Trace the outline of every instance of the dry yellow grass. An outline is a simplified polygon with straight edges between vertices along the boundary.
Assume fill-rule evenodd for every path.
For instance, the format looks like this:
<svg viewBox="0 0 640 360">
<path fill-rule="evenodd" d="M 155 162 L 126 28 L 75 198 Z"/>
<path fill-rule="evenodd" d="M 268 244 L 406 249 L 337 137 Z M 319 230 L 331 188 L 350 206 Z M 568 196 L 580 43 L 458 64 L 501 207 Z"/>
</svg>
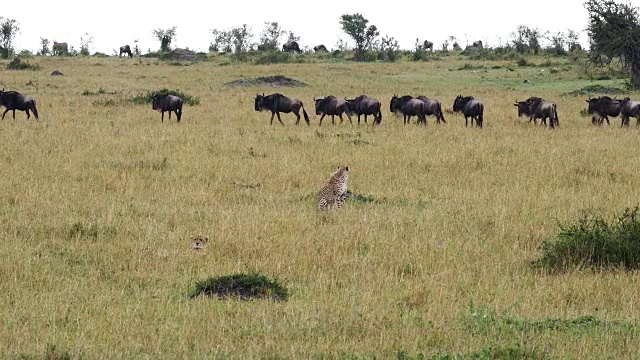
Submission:
<svg viewBox="0 0 640 360">
<path fill-rule="evenodd" d="M 541 274 L 527 265 L 539 256 L 538 245 L 587 208 L 612 213 L 637 205 L 640 198 L 640 159 L 636 155 L 638 129 L 619 129 L 619 119 L 610 127 L 595 128 L 578 112 L 585 107 L 584 97 L 560 96 L 589 82 L 577 79 L 577 70 L 551 74 L 538 68 L 454 70 L 468 62 L 451 58 L 445 61 L 387 64 L 324 63 L 261 66 L 204 64 L 173 66 L 144 59 L 31 59 L 43 68 L 39 72 L 0 70 L 3 86 L 35 97 L 42 120 L 26 122 L 22 111 L 0 123 L 0 309 L 0 353 L 5 357 L 42 355 L 52 346 L 77 358 L 135 358 L 394 357 L 403 350 L 407 355 L 471 354 L 489 346 L 535 350 L 553 357 L 586 358 L 633 358 L 638 354 L 637 329 L 611 325 L 580 330 L 525 331 L 497 323 L 480 332 L 469 328 L 474 309 L 485 308 L 529 321 L 590 315 L 604 321 L 636 322 L 640 299 L 637 272 Z M 473 95 L 485 102 L 485 129 L 465 128 L 461 115 L 445 114 L 448 125 L 404 126 L 387 111 L 392 94 L 433 95 L 449 110 L 456 94 Z M 278 278 L 291 290 L 288 302 L 187 299 L 187 290 L 196 280 L 252 270 Z M 381 127 L 317 125 L 312 98 L 321 95 L 354 96 L 364 93 L 381 100 L 385 116 Z M 348 202 L 343 211 L 324 214 L 316 210 L 315 195 L 338 164 L 350 166 L 349 190 L 377 199 L 368 203 Z M 144 91 L 167 87 L 200 97 L 200 106 L 185 106 L 182 123 L 164 120 L 148 106 L 132 105 L 126 100 Z M 294 115 L 282 115 L 286 126 L 268 125 L 270 114 L 253 111 L 255 93 L 279 91 L 304 101 L 313 126 L 293 126 Z M 561 127 L 553 132 L 516 118 L 513 100 L 539 95 L 558 103 Z M 228 88 L 222 84 L 240 78 L 280 74 L 309 83 L 306 88 Z M 190 235 L 209 236 L 208 249 L 197 254 L 191 250 Z M 116 95 L 82 96 L 83 91 L 101 88 Z M 53 69 L 63 71 L 63 77 L 48 76 Z M 529 91 L 521 82 L 524 78 L 532 80 Z"/>
</svg>

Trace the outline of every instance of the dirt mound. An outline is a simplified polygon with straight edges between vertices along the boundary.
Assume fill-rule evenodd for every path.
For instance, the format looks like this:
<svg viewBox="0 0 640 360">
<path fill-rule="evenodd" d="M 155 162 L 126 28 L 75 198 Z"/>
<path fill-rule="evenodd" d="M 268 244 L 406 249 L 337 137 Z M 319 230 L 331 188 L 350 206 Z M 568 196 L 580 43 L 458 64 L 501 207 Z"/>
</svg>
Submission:
<svg viewBox="0 0 640 360">
<path fill-rule="evenodd" d="M 261 77 L 250 79 L 252 78 L 240 79 L 224 84 L 227 86 L 235 87 L 242 86 L 248 87 L 249 86 L 257 86 L 280 87 L 304 87 L 308 85 L 300 81 L 280 75 L 275 76 Z"/>
<path fill-rule="evenodd" d="M 598 85 L 589 85 L 577 90 L 565 93 L 562 95 L 577 96 L 582 96 L 596 94 L 601 94 L 614 95 L 623 94 L 628 92 L 621 88 L 608 86 Z"/>
<path fill-rule="evenodd" d="M 190 50 L 177 48 L 172 50 L 168 53 L 167 57 L 172 60 L 183 61 L 196 61 L 197 59 L 197 54 Z"/>
</svg>

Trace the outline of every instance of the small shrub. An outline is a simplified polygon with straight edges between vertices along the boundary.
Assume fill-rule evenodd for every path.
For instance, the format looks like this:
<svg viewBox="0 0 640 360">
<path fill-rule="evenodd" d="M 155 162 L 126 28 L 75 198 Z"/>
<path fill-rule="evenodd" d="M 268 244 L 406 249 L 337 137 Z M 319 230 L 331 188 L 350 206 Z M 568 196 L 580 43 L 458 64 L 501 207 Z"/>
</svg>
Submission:
<svg viewBox="0 0 640 360">
<path fill-rule="evenodd" d="M 254 61 L 255 64 L 262 65 L 271 64 L 288 63 L 292 60 L 292 56 L 289 52 L 277 51 L 269 51 L 265 52 L 258 54 Z"/>
<path fill-rule="evenodd" d="M 201 295 L 212 296 L 216 296 L 219 298 L 238 298 L 242 300 L 246 300 L 254 298 L 278 300 L 279 301 L 286 301 L 288 298 L 288 290 L 282 286 L 277 279 L 269 280 L 266 276 L 255 273 L 251 274 L 240 274 L 211 278 L 198 282 L 195 285 L 189 292 L 189 298 L 197 297 Z"/>
<path fill-rule="evenodd" d="M 37 64 L 31 64 L 27 62 L 22 61 L 21 57 L 17 57 L 7 64 L 6 68 L 9 70 L 31 70 L 35 71 L 40 69 L 40 66 Z"/>
<path fill-rule="evenodd" d="M 628 270 L 640 268 L 640 206 L 633 209 L 627 209 L 611 222 L 607 222 L 603 217 L 586 213 L 578 220 L 577 224 L 561 227 L 556 239 L 545 240 L 541 245 L 542 257 L 533 264 L 549 271 L 566 271 L 570 269 L 592 269 L 596 270 L 622 268 Z"/>
<path fill-rule="evenodd" d="M 486 67 L 483 65 L 475 65 L 467 63 L 457 69 L 458 70 L 469 70 L 482 69 Z"/>
<path fill-rule="evenodd" d="M 199 105 L 200 103 L 199 98 L 179 91 L 180 90 L 170 90 L 165 88 L 157 91 L 148 91 L 145 93 L 139 94 L 130 100 L 135 104 L 141 105 L 150 104 L 153 102 L 153 93 L 162 94 L 169 94 L 179 96 L 186 104 L 191 105 Z"/>
<path fill-rule="evenodd" d="M 517 65 L 522 67 L 529 66 L 530 66 L 530 63 L 529 63 L 527 58 L 525 57 L 519 57 L 516 62 Z"/>
</svg>

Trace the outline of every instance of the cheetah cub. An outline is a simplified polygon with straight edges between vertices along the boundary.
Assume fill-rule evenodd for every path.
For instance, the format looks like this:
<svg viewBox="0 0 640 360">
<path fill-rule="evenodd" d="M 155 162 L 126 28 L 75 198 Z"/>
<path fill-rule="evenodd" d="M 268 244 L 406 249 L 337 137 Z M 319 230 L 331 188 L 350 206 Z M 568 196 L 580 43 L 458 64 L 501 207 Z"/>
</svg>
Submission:
<svg viewBox="0 0 640 360">
<path fill-rule="evenodd" d="M 337 171 L 333 173 L 327 184 L 321 190 L 318 195 L 318 210 L 327 210 L 334 207 L 339 210 L 344 204 L 347 191 L 347 185 L 349 174 L 349 167 L 338 167 Z"/>
<path fill-rule="evenodd" d="M 191 236 L 192 249 L 195 251 L 203 250 L 206 246 L 208 242 L 208 237 L 199 235 L 200 236 Z"/>
</svg>

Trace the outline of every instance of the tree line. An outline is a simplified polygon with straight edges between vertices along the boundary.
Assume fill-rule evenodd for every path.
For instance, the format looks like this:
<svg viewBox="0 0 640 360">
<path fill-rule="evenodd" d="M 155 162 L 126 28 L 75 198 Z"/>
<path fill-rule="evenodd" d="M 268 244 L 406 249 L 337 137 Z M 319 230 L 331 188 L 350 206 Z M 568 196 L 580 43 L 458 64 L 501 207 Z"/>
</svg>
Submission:
<svg viewBox="0 0 640 360">
<path fill-rule="evenodd" d="M 587 0 L 584 5 L 588 12 L 587 32 L 589 37 L 589 61 L 596 66 L 606 65 L 617 59 L 631 74 L 631 82 L 634 89 L 640 89 L 640 10 L 629 3 L 618 3 L 613 0 Z M 456 51 L 477 52 L 489 49 L 498 52 L 532 53 L 537 54 L 543 51 L 556 55 L 562 55 L 582 49 L 578 41 L 578 32 L 571 30 L 551 34 L 542 30 L 521 25 L 512 33 L 509 42 L 498 46 L 490 47 L 478 40 L 462 49 L 455 37 L 451 36 L 435 49 L 431 41 L 416 39 L 412 57 L 418 61 L 435 51 L 443 53 L 451 50 Z M 401 50 L 396 39 L 387 35 L 380 37 L 380 30 L 361 14 L 341 14 L 339 21 L 341 28 L 355 43 L 355 48 L 339 38 L 335 45 L 336 51 L 353 51 L 354 60 L 359 61 L 381 60 L 392 61 L 398 59 Z M 289 42 L 301 40 L 293 32 L 282 29 L 278 22 L 267 22 L 256 43 L 250 27 L 246 24 L 228 29 L 212 29 L 209 51 L 232 54 L 240 58 L 249 51 L 276 52 L 283 40 Z M 12 43 L 20 28 L 17 20 L 0 17 L 0 57 L 5 59 L 15 55 Z M 166 29 L 156 29 L 151 31 L 160 44 L 160 52 L 168 52 L 177 35 L 177 27 Z M 80 39 L 80 55 L 88 55 L 93 37 L 86 33 Z M 37 55 L 51 55 L 50 40 L 41 37 L 41 47 Z M 134 51 L 137 55 L 141 54 L 136 41 Z M 543 48 L 541 42 L 546 39 L 549 45 Z M 72 46 L 69 54 L 77 54 Z"/>
</svg>

